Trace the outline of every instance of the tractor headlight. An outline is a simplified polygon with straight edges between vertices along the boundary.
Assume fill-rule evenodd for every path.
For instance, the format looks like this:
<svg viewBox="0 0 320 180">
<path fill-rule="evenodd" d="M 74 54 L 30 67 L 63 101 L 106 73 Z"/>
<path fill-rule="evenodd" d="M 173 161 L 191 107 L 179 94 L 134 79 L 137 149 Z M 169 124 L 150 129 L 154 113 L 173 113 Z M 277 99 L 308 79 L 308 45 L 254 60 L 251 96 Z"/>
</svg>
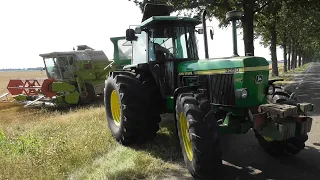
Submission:
<svg viewBox="0 0 320 180">
<path fill-rule="evenodd" d="M 269 95 L 273 95 L 275 91 L 275 87 L 271 85 L 272 86 L 268 86 L 267 93 Z"/>
<path fill-rule="evenodd" d="M 248 96 L 248 90 L 244 88 L 245 89 L 239 89 L 235 90 L 235 94 L 237 99 L 246 99 Z"/>
</svg>

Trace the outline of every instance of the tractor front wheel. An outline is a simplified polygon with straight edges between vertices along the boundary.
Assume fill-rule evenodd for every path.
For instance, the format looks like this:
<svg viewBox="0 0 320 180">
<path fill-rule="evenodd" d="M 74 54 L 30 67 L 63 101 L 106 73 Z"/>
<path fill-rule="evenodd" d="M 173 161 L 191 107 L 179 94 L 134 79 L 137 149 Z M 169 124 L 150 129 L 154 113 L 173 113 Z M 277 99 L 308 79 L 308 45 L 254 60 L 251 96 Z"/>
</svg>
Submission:
<svg viewBox="0 0 320 180">
<path fill-rule="evenodd" d="M 124 145 L 128 145 L 134 143 L 142 143 L 154 137 L 159 129 L 159 123 L 161 119 L 159 109 L 155 101 L 158 97 L 155 83 L 151 76 L 146 75 L 134 72 L 119 72 L 117 73 L 113 73 L 106 79 L 104 94 L 104 101 L 108 125 L 113 135 L 118 142 Z"/>
<path fill-rule="evenodd" d="M 217 122 L 215 115 L 211 109 L 210 104 L 203 94 L 187 93 L 179 95 L 176 101 L 176 124 L 178 131 L 178 135 L 180 140 L 180 144 L 186 165 L 188 170 L 194 178 L 199 179 L 207 178 L 211 178 L 217 175 L 222 164 L 221 153 L 219 142 L 219 138 L 217 130 Z"/>
</svg>

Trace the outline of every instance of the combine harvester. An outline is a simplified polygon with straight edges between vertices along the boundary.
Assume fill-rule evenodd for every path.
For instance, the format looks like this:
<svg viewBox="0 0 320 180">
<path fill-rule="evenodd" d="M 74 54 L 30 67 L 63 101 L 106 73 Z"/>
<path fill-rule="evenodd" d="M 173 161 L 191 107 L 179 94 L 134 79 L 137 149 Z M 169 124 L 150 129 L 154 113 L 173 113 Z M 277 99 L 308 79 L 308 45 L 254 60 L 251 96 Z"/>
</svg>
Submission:
<svg viewBox="0 0 320 180">
<path fill-rule="evenodd" d="M 59 52 L 54 52 L 46 54 L 39 54 L 43 59 L 47 78 L 41 79 L 11 79 L 8 84 L 7 88 L 13 99 L 18 102 L 24 104 L 25 107 L 33 105 L 42 105 L 59 107 L 64 106 L 93 103 L 97 98 L 97 97 L 103 95 L 104 83 L 110 70 L 121 69 L 126 64 L 130 63 L 130 58 L 126 56 L 122 49 L 114 48 L 114 60 L 109 60 L 103 51 L 99 50 L 95 50 L 85 45 L 77 46 L 77 51 Z M 115 37 L 110 40 L 116 45 L 125 39 L 125 37 Z M 131 56 L 131 47 L 127 50 Z"/>
</svg>

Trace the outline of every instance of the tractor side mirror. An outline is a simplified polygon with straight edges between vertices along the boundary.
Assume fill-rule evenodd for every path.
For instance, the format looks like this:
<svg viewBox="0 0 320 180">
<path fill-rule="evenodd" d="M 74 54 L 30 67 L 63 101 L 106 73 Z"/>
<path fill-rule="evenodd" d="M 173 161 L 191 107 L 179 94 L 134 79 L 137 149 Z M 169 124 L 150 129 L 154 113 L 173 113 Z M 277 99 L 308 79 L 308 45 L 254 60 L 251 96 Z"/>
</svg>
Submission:
<svg viewBox="0 0 320 180">
<path fill-rule="evenodd" d="M 136 40 L 135 31 L 136 30 L 131 29 L 127 29 L 126 32 L 126 40 L 129 41 L 135 41 Z"/>
<path fill-rule="evenodd" d="M 205 31 L 201 28 L 200 27 L 197 31 L 198 34 L 203 34 L 204 32 Z"/>
<path fill-rule="evenodd" d="M 135 28 L 135 34 L 141 34 L 142 31 L 140 27 L 136 27 L 138 28 Z"/>
<path fill-rule="evenodd" d="M 210 28 L 210 37 L 212 41 L 213 39 L 214 33 L 212 28 L 211 30 Z"/>
<path fill-rule="evenodd" d="M 204 32 L 203 28 L 199 28 L 198 30 L 194 30 L 199 34 L 203 34 Z M 210 36 L 211 40 L 213 40 L 214 34 L 214 30 L 212 29 L 210 29 Z M 212 26 L 208 26 L 206 27 L 210 27 Z"/>
</svg>

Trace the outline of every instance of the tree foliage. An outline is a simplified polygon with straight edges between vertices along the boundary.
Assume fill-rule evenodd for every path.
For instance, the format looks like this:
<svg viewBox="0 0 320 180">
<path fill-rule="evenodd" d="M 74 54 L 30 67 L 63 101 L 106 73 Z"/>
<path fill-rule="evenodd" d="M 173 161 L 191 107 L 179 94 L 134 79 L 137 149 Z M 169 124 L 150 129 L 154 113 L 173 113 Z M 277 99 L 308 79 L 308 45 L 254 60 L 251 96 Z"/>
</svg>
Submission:
<svg viewBox="0 0 320 180">
<path fill-rule="evenodd" d="M 286 0 L 276 1 L 274 0 L 269 4 L 275 7 L 266 8 L 257 15 L 256 20 L 255 33 L 264 39 L 262 43 L 266 46 L 273 44 L 272 39 L 278 39 L 275 43 L 283 48 L 284 52 L 283 57 L 285 66 L 285 70 L 294 68 L 315 58 L 318 56 L 320 40 L 319 39 L 319 29 L 320 25 L 319 16 L 320 5 L 319 1 L 315 0 L 302 1 L 300 0 Z M 269 29 L 275 27 L 276 32 L 273 36 Z M 277 68 L 274 68 L 273 75 L 278 75 Z M 276 54 L 276 49 L 271 49 L 271 55 Z M 277 60 L 271 59 L 275 62 Z"/>
<path fill-rule="evenodd" d="M 192 0 L 132 0 L 140 8 L 142 13 L 146 3 L 155 3 L 172 5 L 177 13 L 192 17 L 199 18 L 205 7 L 208 12 L 208 17 L 216 17 L 220 22 L 219 27 L 225 27 L 229 25 L 224 15 L 229 11 L 236 9 L 244 12 L 244 16 L 241 21 L 240 25 L 243 29 L 243 36 L 245 48 L 245 52 L 254 55 L 254 49 L 253 42 L 255 37 L 262 37 L 262 44 L 266 47 L 270 46 L 273 69 L 273 75 L 278 76 L 277 59 L 284 59 L 285 63 L 285 70 L 294 68 L 310 61 L 320 58 L 320 0 L 215 0 L 200 0 L 196 1 Z M 283 57 L 277 57 L 277 46 L 279 46 L 284 50 Z"/>
</svg>

